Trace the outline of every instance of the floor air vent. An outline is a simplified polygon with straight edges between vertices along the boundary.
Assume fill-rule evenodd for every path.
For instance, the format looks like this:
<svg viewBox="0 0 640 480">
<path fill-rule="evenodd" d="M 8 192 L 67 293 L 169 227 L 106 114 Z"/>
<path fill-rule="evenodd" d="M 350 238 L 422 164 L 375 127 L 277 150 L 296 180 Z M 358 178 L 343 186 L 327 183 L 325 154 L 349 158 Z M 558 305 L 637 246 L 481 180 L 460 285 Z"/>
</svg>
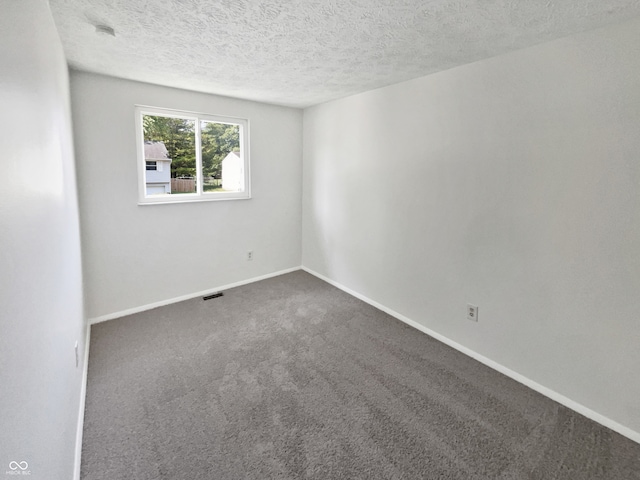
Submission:
<svg viewBox="0 0 640 480">
<path fill-rule="evenodd" d="M 217 298 L 223 296 L 223 293 L 221 292 L 216 292 L 218 293 L 214 293 L 210 295 L 208 295 L 203 297 L 203 300 L 211 300 L 209 299 Z"/>
</svg>

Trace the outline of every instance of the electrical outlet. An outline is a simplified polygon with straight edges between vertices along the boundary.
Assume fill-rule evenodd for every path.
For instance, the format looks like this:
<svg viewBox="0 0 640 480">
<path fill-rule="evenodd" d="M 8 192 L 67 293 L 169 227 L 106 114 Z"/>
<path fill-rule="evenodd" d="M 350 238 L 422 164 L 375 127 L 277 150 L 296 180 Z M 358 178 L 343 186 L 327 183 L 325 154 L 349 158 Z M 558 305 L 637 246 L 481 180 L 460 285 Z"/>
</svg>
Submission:
<svg viewBox="0 0 640 480">
<path fill-rule="evenodd" d="M 252 252 L 251 250 L 247 252 L 247 261 L 252 261 L 253 257 L 253 250 Z"/>
<path fill-rule="evenodd" d="M 470 304 L 467 304 L 467 319 L 473 321 L 477 322 L 478 320 L 478 307 L 474 305 Z"/>
<path fill-rule="evenodd" d="M 75 348 L 75 357 L 76 367 L 80 366 L 79 365 L 79 344 L 76 340 L 74 350 Z"/>
</svg>

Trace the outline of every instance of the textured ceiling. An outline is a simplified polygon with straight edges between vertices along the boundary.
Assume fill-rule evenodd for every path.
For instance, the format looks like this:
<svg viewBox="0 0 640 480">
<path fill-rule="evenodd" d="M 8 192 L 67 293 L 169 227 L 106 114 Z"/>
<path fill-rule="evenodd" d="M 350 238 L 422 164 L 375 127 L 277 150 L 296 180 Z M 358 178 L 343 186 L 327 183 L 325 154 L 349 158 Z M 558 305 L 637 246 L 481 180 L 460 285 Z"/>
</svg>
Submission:
<svg viewBox="0 0 640 480">
<path fill-rule="evenodd" d="M 271 0 L 49 0 L 71 68 L 141 81 L 291 106 L 303 107 L 432 73 L 640 15 L 640 0 L 303 0 L 282 1 Z M 104 24 L 114 28 L 116 37 L 95 34 L 96 24 Z"/>
</svg>

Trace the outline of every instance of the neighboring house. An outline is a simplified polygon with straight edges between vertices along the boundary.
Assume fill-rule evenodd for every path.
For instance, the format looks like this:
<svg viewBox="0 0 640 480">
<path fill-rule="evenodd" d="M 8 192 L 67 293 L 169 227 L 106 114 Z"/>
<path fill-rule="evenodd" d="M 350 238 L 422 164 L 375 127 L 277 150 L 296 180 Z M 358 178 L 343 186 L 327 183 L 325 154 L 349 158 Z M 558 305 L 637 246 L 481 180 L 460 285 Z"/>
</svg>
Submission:
<svg viewBox="0 0 640 480">
<path fill-rule="evenodd" d="M 146 191 L 146 195 L 171 194 L 171 165 L 172 159 L 169 158 L 167 149 L 163 142 L 159 141 L 155 142 L 151 141 L 145 141 L 144 145 L 146 176 L 145 175 Z"/>
<path fill-rule="evenodd" d="M 226 191 L 244 191 L 244 180 L 245 176 L 244 171 L 244 163 L 240 156 L 240 152 L 232 151 L 222 161 L 222 189 Z"/>
</svg>

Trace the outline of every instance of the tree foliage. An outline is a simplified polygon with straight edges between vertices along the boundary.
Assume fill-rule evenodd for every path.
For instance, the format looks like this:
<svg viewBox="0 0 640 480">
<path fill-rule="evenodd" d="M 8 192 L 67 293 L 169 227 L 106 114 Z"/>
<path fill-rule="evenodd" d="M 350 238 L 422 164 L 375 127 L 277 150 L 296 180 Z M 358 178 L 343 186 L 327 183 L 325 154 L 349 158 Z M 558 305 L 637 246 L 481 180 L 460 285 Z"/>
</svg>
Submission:
<svg viewBox="0 0 640 480">
<path fill-rule="evenodd" d="M 232 151 L 239 151 L 240 146 L 239 141 L 239 125 L 234 125 L 203 121 L 201 127 L 202 158 L 203 168 L 203 175 L 218 178 L 221 176 L 221 161 Z"/>
<path fill-rule="evenodd" d="M 161 141 L 166 146 L 171 163 L 171 177 L 196 177 L 195 124 L 195 120 L 149 115 L 143 115 L 144 141 Z M 239 126 L 213 122 L 201 121 L 201 135 L 203 176 L 220 178 L 221 172 L 221 162 L 230 151 L 239 151 Z"/>
</svg>

